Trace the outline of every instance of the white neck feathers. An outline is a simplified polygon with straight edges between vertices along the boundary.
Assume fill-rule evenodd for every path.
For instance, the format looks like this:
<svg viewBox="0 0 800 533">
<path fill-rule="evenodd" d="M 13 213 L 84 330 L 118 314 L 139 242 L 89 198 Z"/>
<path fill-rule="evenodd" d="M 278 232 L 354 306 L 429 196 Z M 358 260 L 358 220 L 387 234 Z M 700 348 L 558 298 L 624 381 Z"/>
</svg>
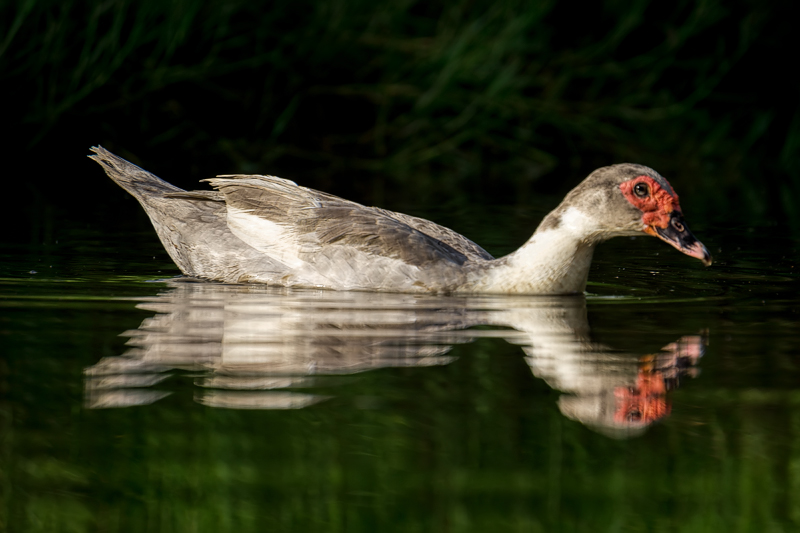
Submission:
<svg viewBox="0 0 800 533">
<path fill-rule="evenodd" d="M 520 249 L 498 260 L 483 276 L 483 280 L 475 280 L 488 291 L 505 293 L 520 292 L 547 294 L 580 293 L 584 291 L 595 245 L 603 239 L 602 233 L 592 219 L 576 208 L 570 207 L 558 213 L 551 214 L 534 234 Z"/>
</svg>

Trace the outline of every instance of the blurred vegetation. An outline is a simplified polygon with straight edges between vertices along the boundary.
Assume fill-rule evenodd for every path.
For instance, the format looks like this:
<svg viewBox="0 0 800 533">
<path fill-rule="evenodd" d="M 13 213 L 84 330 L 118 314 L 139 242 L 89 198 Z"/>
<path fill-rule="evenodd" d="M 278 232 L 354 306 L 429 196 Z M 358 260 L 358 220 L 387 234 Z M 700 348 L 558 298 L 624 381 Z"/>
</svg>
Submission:
<svg viewBox="0 0 800 533">
<path fill-rule="evenodd" d="M 716 1 L 582 3 L 508 0 L 458 0 L 445 2 L 344 0 L 255 2 L 240 0 L 189 1 L 121 0 L 73 1 L 22 0 L 2 3 L 0 15 L 0 90 L 16 137 L 9 148 L 21 156 L 9 170 L 29 173 L 30 159 L 45 153 L 66 168 L 55 174 L 39 172 L 28 186 L 35 195 L 48 185 L 62 194 L 64 174 L 85 173 L 89 166 L 80 159 L 90 145 L 101 143 L 184 186 L 218 172 L 263 172 L 297 178 L 307 184 L 380 202 L 386 191 L 403 192 L 417 201 L 462 198 L 523 203 L 535 192 L 561 193 L 596 166 L 627 160 L 649 164 L 673 180 L 694 210 L 800 217 L 795 206 L 800 192 L 800 116 L 796 102 L 800 83 L 771 63 L 794 45 L 789 5 L 780 2 Z"/>
</svg>

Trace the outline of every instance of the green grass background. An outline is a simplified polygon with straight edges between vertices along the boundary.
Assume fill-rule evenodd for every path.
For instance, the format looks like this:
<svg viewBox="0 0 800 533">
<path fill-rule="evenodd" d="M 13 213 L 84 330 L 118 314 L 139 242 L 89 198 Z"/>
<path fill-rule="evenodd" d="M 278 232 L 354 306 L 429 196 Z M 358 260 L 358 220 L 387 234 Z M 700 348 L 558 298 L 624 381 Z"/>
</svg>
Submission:
<svg viewBox="0 0 800 533">
<path fill-rule="evenodd" d="M 206 2 L 138 0 L 73 1 L 20 0 L 3 2 L 0 8 L 0 85 L 6 128 L 12 131 L 5 170 L 23 178 L 23 194 L 43 202 L 84 201 L 91 189 L 110 195 L 83 157 L 90 145 L 100 143 L 185 187 L 214 174 L 230 172 L 274 173 L 376 204 L 398 196 L 416 202 L 474 201 L 523 204 L 542 193 L 562 194 L 595 167 L 625 160 L 649 164 L 673 181 L 685 205 L 700 216 L 774 218 L 798 222 L 800 122 L 792 17 L 788 3 L 737 1 L 653 2 L 641 0 L 596 3 L 510 0 L 390 1 L 341 0 L 256 2 L 231 0 Z"/>
</svg>

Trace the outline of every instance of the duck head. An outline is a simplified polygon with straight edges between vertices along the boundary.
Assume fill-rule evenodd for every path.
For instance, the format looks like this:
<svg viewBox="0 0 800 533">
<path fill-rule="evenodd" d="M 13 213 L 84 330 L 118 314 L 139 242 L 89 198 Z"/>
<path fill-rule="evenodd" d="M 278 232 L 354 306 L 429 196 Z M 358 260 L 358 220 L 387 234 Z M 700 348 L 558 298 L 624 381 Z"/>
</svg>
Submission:
<svg viewBox="0 0 800 533">
<path fill-rule="evenodd" d="M 615 236 L 648 234 L 663 240 L 685 254 L 701 260 L 705 266 L 711 265 L 712 259 L 705 246 L 693 236 L 684 219 L 679 203 L 679 198 L 667 180 L 651 168 L 640 165 L 625 163 L 599 168 L 588 176 L 581 184 L 568 194 L 561 207 L 575 206 L 585 213 L 591 212 L 598 229 L 598 237 L 602 240 Z"/>
</svg>

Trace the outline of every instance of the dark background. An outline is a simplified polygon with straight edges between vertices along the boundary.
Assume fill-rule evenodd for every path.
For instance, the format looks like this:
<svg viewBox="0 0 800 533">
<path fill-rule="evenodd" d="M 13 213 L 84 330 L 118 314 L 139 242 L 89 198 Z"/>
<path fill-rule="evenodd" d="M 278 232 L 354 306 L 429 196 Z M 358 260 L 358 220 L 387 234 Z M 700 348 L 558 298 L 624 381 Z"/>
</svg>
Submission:
<svg viewBox="0 0 800 533">
<path fill-rule="evenodd" d="M 738 0 L 725 2 L 524 2 L 511 0 L 254 2 L 250 1 L 67 1 L 5 1 L 0 9 L 0 93 L 4 104 L 6 213 L 33 227 L 56 224 L 61 216 L 92 218 L 100 210 L 128 217 L 139 209 L 84 155 L 97 143 L 180 186 L 195 189 L 197 180 L 227 173 L 270 173 L 371 204 L 396 205 L 526 204 L 543 195 L 561 195 L 597 166 L 626 161 L 651 165 L 673 182 L 691 219 L 798 223 L 800 124 L 796 54 L 796 20 L 788 3 Z"/>
<path fill-rule="evenodd" d="M 0 257 L 0 531 L 493 531 L 799 531 L 800 329 L 798 240 L 784 234 L 800 228 L 800 178 L 796 19 L 786 2 L 565 2 L 362 0 L 343 2 L 0 0 L 0 93 L 2 104 L 3 219 Z M 137 203 L 85 156 L 98 143 L 183 187 L 206 187 L 196 180 L 233 172 L 271 173 L 364 202 L 433 216 L 499 255 L 518 247 L 547 208 L 595 167 L 624 160 L 652 165 L 673 182 L 693 230 L 715 256 L 711 269 L 653 239 L 615 239 L 597 248 L 587 307 L 593 349 L 649 355 L 685 335 L 709 332 L 709 350 L 700 362 L 701 374 L 672 393 L 673 415 L 639 439 L 611 441 L 560 415 L 556 391 L 532 375 L 519 347 L 491 338 L 454 346 L 448 366 L 390 369 L 336 377 L 296 390 L 332 397 L 315 408 L 297 411 L 212 409 L 195 403 L 205 371 L 180 372 L 154 387 L 174 394 L 146 408 L 88 410 L 83 400 L 87 367 L 142 345 L 125 340 L 159 308 L 200 318 L 217 316 L 210 305 L 196 310 L 163 301 L 175 289 L 159 280 L 179 274 Z M 359 308 L 341 294 L 288 296 L 335 326 L 338 313 L 360 317 Z M 435 308 L 461 314 L 461 306 L 442 303 Z M 184 348 L 206 353 L 208 343 Z M 526 302 L 507 300 L 510 312 Z"/>
</svg>

